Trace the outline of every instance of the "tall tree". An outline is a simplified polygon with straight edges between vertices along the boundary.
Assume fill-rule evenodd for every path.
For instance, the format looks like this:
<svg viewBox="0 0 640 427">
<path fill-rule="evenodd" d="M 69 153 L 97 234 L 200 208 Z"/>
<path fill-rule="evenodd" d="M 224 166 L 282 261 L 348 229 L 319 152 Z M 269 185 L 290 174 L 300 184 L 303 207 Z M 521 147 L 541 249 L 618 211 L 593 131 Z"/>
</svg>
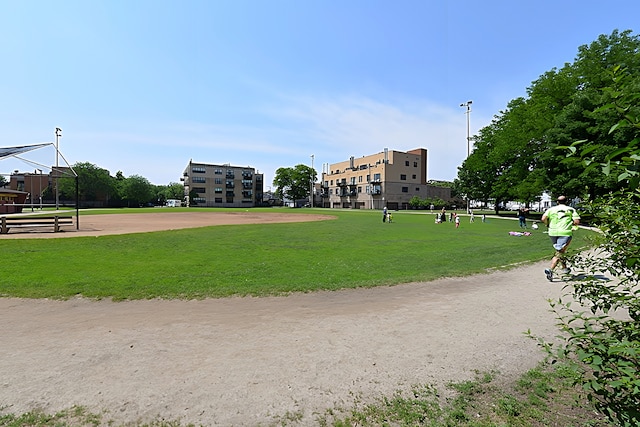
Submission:
<svg viewBox="0 0 640 427">
<path fill-rule="evenodd" d="M 138 206 L 145 203 L 152 202 L 154 197 L 153 185 L 144 177 L 137 175 L 133 175 L 123 180 L 123 192 L 122 194 L 125 200 L 127 200 L 130 206 Z"/>
<path fill-rule="evenodd" d="M 101 200 L 108 202 L 110 198 L 116 191 L 115 183 L 108 170 L 99 167 L 88 162 L 74 163 L 73 168 L 78 176 L 78 190 L 80 202 Z M 65 177 L 59 179 L 58 183 L 60 195 L 64 198 L 75 199 L 75 177 Z"/>
<path fill-rule="evenodd" d="M 613 134 L 608 132 L 617 119 L 610 111 L 597 108 L 610 102 L 610 94 L 601 90 L 607 84 L 606 71 L 618 63 L 625 64 L 634 75 L 640 73 L 640 40 L 629 31 L 621 32 L 615 31 L 609 36 L 602 35 L 590 45 L 580 46 L 574 63 L 567 63 L 564 67 L 546 72 L 527 89 L 527 97 L 511 101 L 506 111 L 500 113 L 487 128 L 480 131 L 476 139 L 475 159 L 471 156 L 460 169 L 457 184 L 457 191 L 472 195 L 480 189 L 483 197 L 490 192 L 486 189 L 491 186 L 490 196 L 497 200 L 506 198 L 527 203 L 533 200 L 545 190 L 555 194 L 592 198 L 614 190 L 620 186 L 613 177 L 596 173 L 594 170 L 564 161 L 564 153 L 556 148 L 578 140 L 589 140 L 592 158 L 602 162 L 610 150 L 623 144 L 630 136 L 628 129 Z"/>
<path fill-rule="evenodd" d="M 273 182 L 273 184 L 276 188 L 276 194 L 283 199 L 298 200 L 308 197 L 311 189 L 309 185 L 317 180 L 317 172 L 310 167 L 303 164 L 299 164 L 292 168 L 283 167 L 277 169 Z"/>
<path fill-rule="evenodd" d="M 181 183 L 177 183 L 171 182 L 167 187 L 162 186 L 158 187 L 162 189 L 160 199 L 163 202 L 169 199 L 173 199 L 182 200 L 184 197 L 184 185 Z"/>
</svg>

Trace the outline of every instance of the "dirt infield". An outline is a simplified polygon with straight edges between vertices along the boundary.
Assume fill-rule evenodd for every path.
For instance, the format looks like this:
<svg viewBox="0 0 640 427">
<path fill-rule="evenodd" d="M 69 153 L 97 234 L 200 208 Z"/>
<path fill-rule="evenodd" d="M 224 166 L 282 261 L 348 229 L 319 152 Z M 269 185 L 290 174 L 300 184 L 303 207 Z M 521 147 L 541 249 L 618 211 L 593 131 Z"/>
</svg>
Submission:
<svg viewBox="0 0 640 427">
<path fill-rule="evenodd" d="M 522 334 L 528 329 L 549 339 L 558 333 L 546 299 L 560 296 L 561 284 L 547 282 L 542 272 L 547 263 L 538 263 L 517 269 L 476 276 L 378 288 L 296 294 L 286 297 L 209 299 L 197 301 L 157 300 L 115 302 L 80 299 L 61 301 L 0 298 L 0 413 L 20 414 L 36 408 L 51 413 L 79 404 L 109 420 L 126 423 L 165 419 L 207 426 L 276 426 L 283 416 L 292 425 L 319 426 L 317 416 L 332 408 L 348 406 L 360 396 L 365 400 L 418 384 L 433 383 L 442 389 L 447 382 L 471 379 L 476 371 L 496 370 L 509 378 L 535 366 L 544 356 L 533 341 Z M 126 233 L 135 221 L 138 232 L 211 225 L 215 223 L 279 222 L 301 220 L 300 215 L 263 216 L 239 213 L 221 216 L 172 213 L 159 215 L 109 215 L 106 224 L 100 216 L 81 217 L 81 229 L 45 237 L 88 235 L 101 232 Z M 305 220 L 331 218 L 324 215 L 303 215 Z"/>
<path fill-rule="evenodd" d="M 62 227 L 62 232 L 54 233 L 52 228 L 40 228 L 12 230 L 7 234 L 0 235 L 0 239 L 14 238 L 55 238 L 125 234 L 200 227 L 220 225 L 303 222 L 335 219 L 337 217 L 330 215 L 277 213 L 233 212 L 163 212 L 124 214 L 86 215 L 80 216 L 80 225 L 78 230 L 75 225 Z"/>
</svg>

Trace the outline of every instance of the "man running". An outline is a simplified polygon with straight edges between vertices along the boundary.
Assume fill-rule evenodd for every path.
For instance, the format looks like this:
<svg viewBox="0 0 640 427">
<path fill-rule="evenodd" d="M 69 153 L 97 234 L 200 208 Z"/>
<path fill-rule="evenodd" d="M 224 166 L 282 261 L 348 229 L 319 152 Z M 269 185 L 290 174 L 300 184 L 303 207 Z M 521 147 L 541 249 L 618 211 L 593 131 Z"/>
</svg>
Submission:
<svg viewBox="0 0 640 427">
<path fill-rule="evenodd" d="M 544 270 L 546 277 L 549 281 L 553 281 L 553 272 L 559 261 L 563 265 L 562 274 L 567 274 L 571 271 L 567 267 L 566 262 L 563 256 L 572 239 L 573 227 L 580 223 L 580 217 L 575 209 L 565 204 L 566 200 L 566 196 L 559 196 L 557 199 L 557 205 L 550 208 L 544 213 L 541 219 L 549 228 L 548 233 L 554 247 L 555 253 L 551 261 L 551 268 Z"/>
</svg>

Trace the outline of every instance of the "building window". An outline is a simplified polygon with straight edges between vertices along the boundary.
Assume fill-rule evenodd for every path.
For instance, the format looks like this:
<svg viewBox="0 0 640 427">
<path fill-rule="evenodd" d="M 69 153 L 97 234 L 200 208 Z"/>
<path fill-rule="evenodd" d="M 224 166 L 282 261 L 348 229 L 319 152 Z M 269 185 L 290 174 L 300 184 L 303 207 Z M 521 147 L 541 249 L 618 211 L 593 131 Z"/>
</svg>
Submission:
<svg viewBox="0 0 640 427">
<path fill-rule="evenodd" d="M 414 160 L 414 167 L 418 167 L 418 162 L 415 162 Z"/>
<path fill-rule="evenodd" d="M 206 173 L 206 171 L 204 167 L 192 167 L 192 172 L 195 173 Z"/>
<path fill-rule="evenodd" d="M 375 175 L 374 173 L 374 179 L 373 177 L 374 182 L 379 182 L 381 179 L 381 175 L 380 173 L 376 173 Z"/>
<path fill-rule="evenodd" d="M 223 202 L 222 198 L 216 197 L 214 200 L 215 203 L 221 203 Z"/>
<path fill-rule="evenodd" d="M 407 160 L 406 162 L 405 160 L 405 166 L 409 166 L 410 164 L 411 163 Z"/>
<path fill-rule="evenodd" d="M 206 189 L 203 187 L 194 187 L 193 190 L 194 191 L 197 193 L 206 193 Z"/>
<path fill-rule="evenodd" d="M 358 176 L 358 181 L 359 183 L 363 182 L 363 176 Z"/>
<path fill-rule="evenodd" d="M 219 175 L 221 175 L 223 173 L 222 169 L 218 168 L 214 169 L 214 174 Z"/>
<path fill-rule="evenodd" d="M 205 203 L 207 199 L 199 197 L 194 197 L 192 200 L 196 203 Z"/>
<path fill-rule="evenodd" d="M 214 190 L 215 193 L 220 194 L 224 191 L 223 190 L 221 187 L 216 187 Z"/>
<path fill-rule="evenodd" d="M 400 176 L 400 180 L 405 180 L 407 179 L 405 174 L 401 174 Z"/>
<path fill-rule="evenodd" d="M 415 179 L 413 180 L 417 179 L 417 175 L 413 174 L 412 177 L 412 179 Z"/>
<path fill-rule="evenodd" d="M 194 183 L 205 183 L 207 178 L 199 176 L 195 176 L 191 178 L 191 182 Z"/>
<path fill-rule="evenodd" d="M 357 192 L 360 193 L 362 192 L 362 187 L 360 186 L 357 187 Z"/>
<path fill-rule="evenodd" d="M 402 192 L 404 193 L 408 193 L 408 187 L 402 187 Z"/>
<path fill-rule="evenodd" d="M 418 187 L 416 187 L 415 191 L 418 192 L 420 191 L 420 188 Z"/>
<path fill-rule="evenodd" d="M 224 182 L 222 182 L 222 178 L 215 178 L 214 181 L 216 185 L 220 185 Z"/>
</svg>

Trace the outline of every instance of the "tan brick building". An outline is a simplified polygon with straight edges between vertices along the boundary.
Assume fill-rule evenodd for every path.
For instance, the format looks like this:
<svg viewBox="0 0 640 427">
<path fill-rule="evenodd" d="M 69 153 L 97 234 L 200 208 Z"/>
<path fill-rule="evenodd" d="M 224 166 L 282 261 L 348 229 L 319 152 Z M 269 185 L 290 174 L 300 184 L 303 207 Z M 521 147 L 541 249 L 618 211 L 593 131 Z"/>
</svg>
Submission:
<svg viewBox="0 0 640 427">
<path fill-rule="evenodd" d="M 228 164 L 219 165 L 215 164 L 197 163 L 190 161 L 184 171 L 182 179 L 185 187 L 185 195 L 191 194 L 190 205 L 202 207 L 251 207 L 260 206 L 263 201 L 263 174 L 257 173 L 254 168 L 248 167 L 232 166 Z"/>
<path fill-rule="evenodd" d="M 383 152 L 357 158 L 352 157 L 348 160 L 326 166 L 322 174 L 322 206 L 329 208 L 381 209 L 385 206 L 390 210 L 407 209 L 411 198 L 417 196 L 423 199 L 429 197 L 437 197 L 447 200 L 451 199 L 450 189 L 432 186 L 428 184 L 427 163 L 427 149 L 419 148 L 406 152 L 385 149 Z"/>
</svg>

